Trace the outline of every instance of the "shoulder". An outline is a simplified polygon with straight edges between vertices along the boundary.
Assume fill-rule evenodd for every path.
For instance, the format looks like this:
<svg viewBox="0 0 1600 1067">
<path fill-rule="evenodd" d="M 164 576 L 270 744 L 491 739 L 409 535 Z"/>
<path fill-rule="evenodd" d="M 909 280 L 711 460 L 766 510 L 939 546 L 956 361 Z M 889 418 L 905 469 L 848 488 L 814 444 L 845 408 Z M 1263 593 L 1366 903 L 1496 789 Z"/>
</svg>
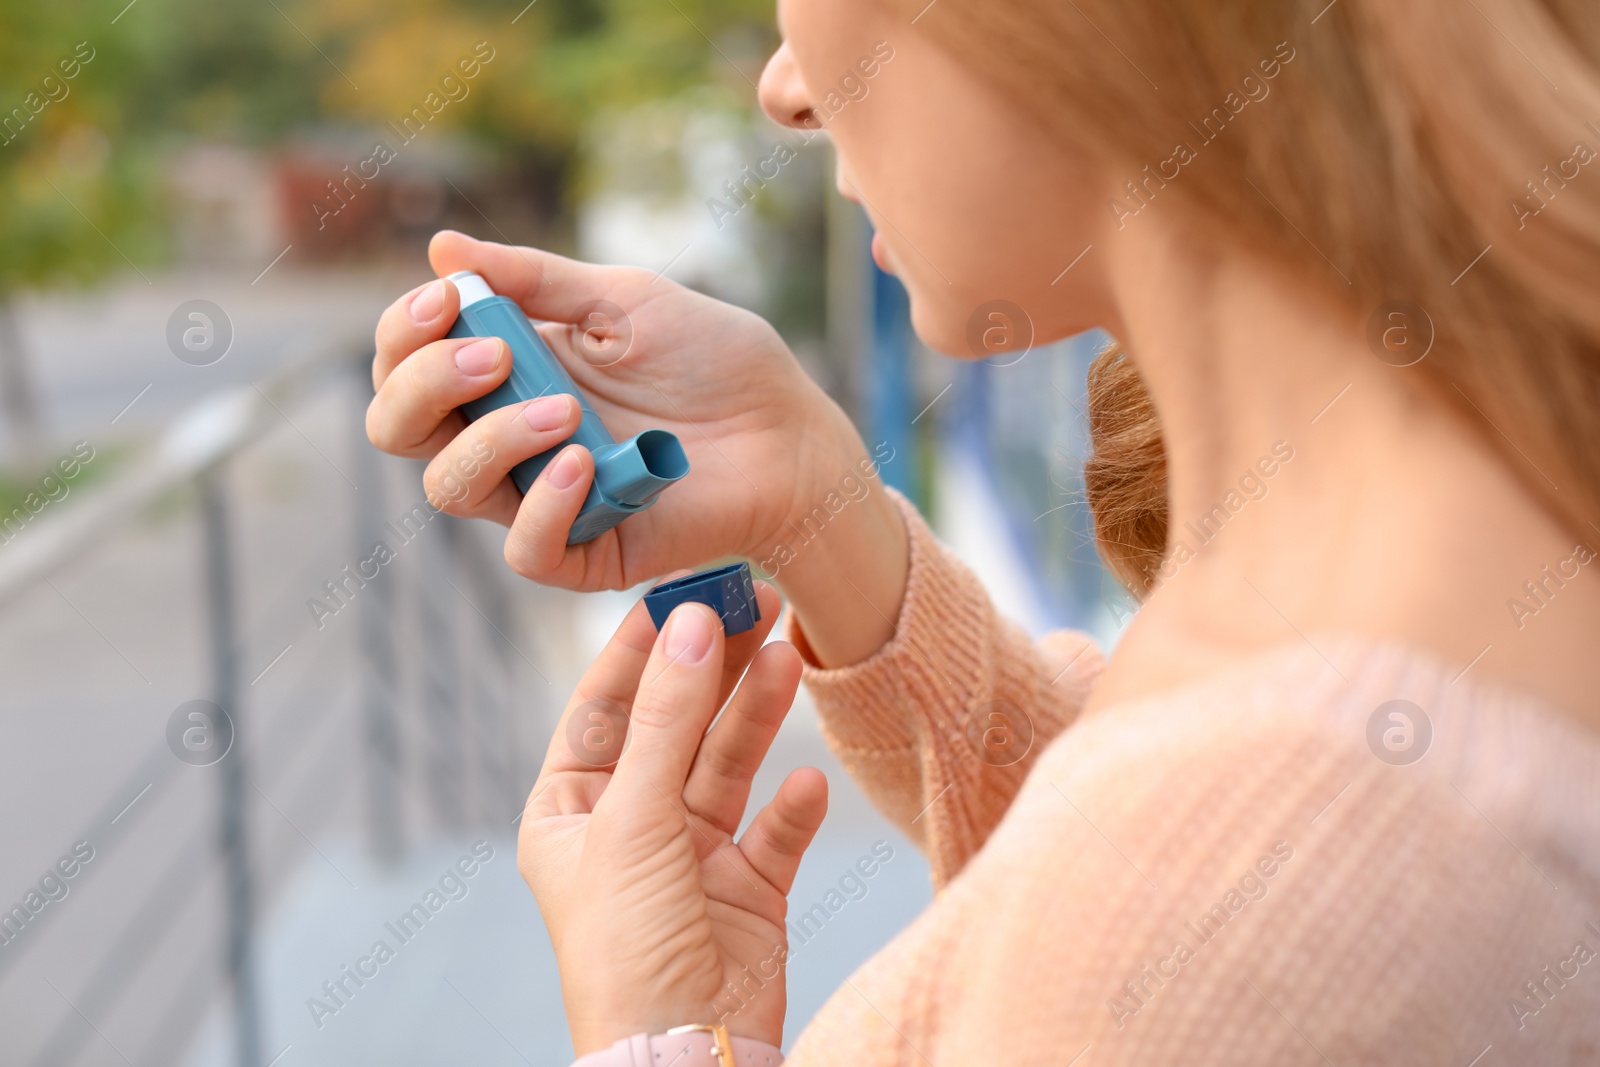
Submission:
<svg viewBox="0 0 1600 1067">
<path fill-rule="evenodd" d="M 999 973 L 1043 952 L 1078 973 L 1057 994 L 1093 998 L 1073 1007 L 1089 1031 L 1149 1054 L 1167 1042 L 1197 1041 L 1220 1025 L 1277 1042 L 1286 1015 L 1334 1062 L 1391 1062 L 1400 1046 L 1418 1050 L 1418 1059 L 1450 1058 L 1482 1032 L 1462 1063 L 1491 1043 L 1525 1048 L 1532 1012 L 1546 1013 L 1540 1029 L 1565 1040 L 1600 1039 L 1600 964 L 1578 962 L 1600 954 L 1600 830 L 1600 744 L 1514 696 L 1449 685 L 1450 675 L 1407 653 L 1341 660 L 1342 675 L 1315 656 L 1288 653 L 1154 699 L 1093 712 L 1062 733 L 1042 756 L 1006 819 L 951 889 L 950 905 L 1023 917 L 989 922 L 956 940 Z M 1593 981 L 1560 997 L 1528 993 L 1547 967 L 1593 970 Z M 1060 953 L 1069 944 L 1080 957 L 1066 963 Z"/>
<path fill-rule="evenodd" d="M 940 1062 L 981 1062 L 994 1047 L 1072 1053 L 1092 1044 L 1096 1062 L 1275 1063 L 1305 1059 L 1308 1043 L 1336 1063 L 1469 1062 L 1491 1043 L 1524 1061 L 1577 1062 L 1578 1050 L 1600 1040 L 1600 912 L 1596 746 L 1522 700 L 1451 684 L 1452 673 L 1410 655 L 1360 649 L 1330 671 L 1320 657 L 1288 653 L 1149 700 L 1089 713 L 1048 745 L 998 829 L 924 915 L 857 975 L 819 1017 L 814 1035 L 860 1034 L 883 1062 L 903 1062 L 905 1042 Z M 1385 704 L 1408 700 L 1412 751 L 1397 757 Z"/>
</svg>

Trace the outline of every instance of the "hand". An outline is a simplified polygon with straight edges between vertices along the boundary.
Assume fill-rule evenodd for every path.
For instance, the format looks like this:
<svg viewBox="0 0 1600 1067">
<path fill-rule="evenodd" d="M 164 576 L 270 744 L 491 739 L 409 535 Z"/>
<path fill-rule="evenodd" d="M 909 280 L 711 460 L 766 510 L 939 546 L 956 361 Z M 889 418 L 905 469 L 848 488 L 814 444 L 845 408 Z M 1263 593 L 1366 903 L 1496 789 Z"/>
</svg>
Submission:
<svg viewBox="0 0 1600 1067">
<path fill-rule="evenodd" d="M 536 898 L 556 953 L 569 1025 L 580 1056 L 640 1032 L 658 1033 L 677 1025 L 722 1021 L 733 1034 L 781 1045 L 785 1007 L 786 899 L 799 863 L 827 811 L 827 780 L 813 767 L 793 771 L 736 842 L 752 779 L 793 700 L 800 673 L 799 654 L 782 642 L 761 646 L 781 607 L 774 588 L 756 583 L 763 621 L 755 630 L 727 639 L 714 613 L 699 603 L 679 606 L 658 637 L 642 603 L 636 606 L 582 680 L 566 709 L 524 813 L 519 836 L 519 867 Z M 706 728 L 726 700 L 728 706 L 709 733 Z"/>
<path fill-rule="evenodd" d="M 384 451 L 431 460 L 423 479 L 431 502 L 451 514 L 492 518 L 510 527 L 504 554 L 514 570 L 541 583 L 576 589 L 625 588 L 666 571 L 726 555 L 765 556 L 788 520 L 810 511 L 867 451 L 841 410 L 806 376 L 776 332 L 758 316 L 691 291 L 643 269 L 589 265 L 532 249 L 483 242 L 446 230 L 432 240 L 429 259 L 439 275 L 472 269 L 542 323 L 540 331 L 618 441 L 651 427 L 676 433 L 689 456 L 692 473 L 650 507 L 590 543 L 568 547 L 565 540 L 594 474 L 589 451 L 574 444 L 548 466 L 524 499 L 505 475 L 514 465 L 570 437 L 580 418 L 576 403 L 564 396 L 509 406 L 468 425 L 456 408 L 496 388 L 510 372 L 509 350 L 497 339 L 473 349 L 471 339 L 442 339 L 458 315 L 459 293 L 450 281 L 429 283 L 388 307 L 377 328 L 374 379 L 377 394 L 367 414 L 368 436 Z M 579 321 L 599 299 L 621 306 L 626 322 Z"/>
</svg>

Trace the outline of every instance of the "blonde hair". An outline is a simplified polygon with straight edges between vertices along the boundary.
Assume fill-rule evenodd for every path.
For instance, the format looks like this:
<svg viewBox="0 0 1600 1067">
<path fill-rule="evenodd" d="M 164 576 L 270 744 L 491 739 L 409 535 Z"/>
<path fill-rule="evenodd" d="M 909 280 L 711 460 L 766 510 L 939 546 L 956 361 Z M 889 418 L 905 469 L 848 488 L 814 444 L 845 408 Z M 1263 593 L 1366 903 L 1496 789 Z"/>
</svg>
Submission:
<svg viewBox="0 0 1600 1067">
<path fill-rule="evenodd" d="M 1362 322 L 1392 300 L 1409 300 L 1425 309 L 1436 334 L 1423 361 L 1394 373 L 1425 375 L 1436 395 L 1461 410 L 1574 532 L 1600 529 L 1600 169 L 1600 5 L 1591 0 L 1168 0 L 942 0 L 916 24 L 1031 113 L 1046 133 L 1130 168 L 1124 206 L 1107 208 L 1130 227 L 1132 209 L 1180 198 L 1218 229 L 1263 251 L 1346 304 Z M 1167 546 L 1166 471 L 1157 416 L 1130 357 L 1112 349 L 1098 359 L 1090 376 L 1091 429 L 1095 450 L 1085 475 L 1102 555 L 1118 578 L 1142 595 Z M 913 16 L 925 0 L 888 0 Z M 1190 161 L 1174 162 L 1178 143 L 1190 146 Z"/>
</svg>

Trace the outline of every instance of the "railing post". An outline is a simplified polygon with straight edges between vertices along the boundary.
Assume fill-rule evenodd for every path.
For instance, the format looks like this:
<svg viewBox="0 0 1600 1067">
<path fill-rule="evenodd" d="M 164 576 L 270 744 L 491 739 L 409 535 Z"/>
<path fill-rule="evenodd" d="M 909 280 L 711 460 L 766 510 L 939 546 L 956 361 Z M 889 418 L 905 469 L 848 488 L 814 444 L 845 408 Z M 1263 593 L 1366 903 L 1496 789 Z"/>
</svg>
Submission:
<svg viewBox="0 0 1600 1067">
<path fill-rule="evenodd" d="M 429 737 L 428 778 L 435 815 L 441 826 L 453 832 L 466 825 L 465 794 L 470 786 L 464 762 L 465 701 L 456 638 L 456 624 L 460 616 L 457 592 L 451 587 L 457 556 L 457 520 L 443 513 L 430 520 L 421 549 L 421 575 L 416 587 L 423 644 L 421 658 L 423 715 Z"/>
<path fill-rule="evenodd" d="M 221 791 L 219 838 L 225 870 L 227 929 L 227 962 L 234 995 L 238 1067 L 260 1067 L 260 1028 L 253 945 L 253 885 L 249 856 L 245 796 L 245 744 L 240 711 L 235 628 L 235 596 L 225 498 L 219 466 L 202 475 L 199 482 L 203 531 L 206 594 L 209 610 L 214 702 L 233 720 L 233 749 L 220 761 Z"/>
<path fill-rule="evenodd" d="M 529 694 L 517 688 L 515 658 L 522 655 L 515 611 L 506 587 L 510 579 L 501 554 L 487 551 L 482 539 L 465 529 L 457 542 L 459 569 L 472 591 L 472 610 L 467 625 L 481 625 L 480 638 L 475 644 L 480 656 L 492 658 L 493 671 L 480 662 L 473 665 L 470 678 L 477 696 L 475 719 L 478 776 L 482 786 L 478 794 L 489 819 L 500 819 L 502 810 L 514 813 L 528 795 L 519 777 L 521 747 L 517 730 L 519 713 L 531 712 Z M 540 713 L 548 709 L 548 696 L 540 695 Z"/>
<path fill-rule="evenodd" d="M 400 739 L 394 711 L 399 692 L 394 644 L 394 575 L 383 575 L 368 585 L 357 608 L 363 663 L 363 707 L 367 760 L 369 852 L 381 864 L 397 863 L 403 852 L 400 779 Z M 380 455 L 365 437 L 365 409 L 372 395 L 365 364 L 356 364 L 356 397 L 360 403 L 353 444 L 358 488 L 352 495 L 357 559 L 369 556 L 376 542 L 385 540 L 384 515 L 384 471 Z"/>
</svg>

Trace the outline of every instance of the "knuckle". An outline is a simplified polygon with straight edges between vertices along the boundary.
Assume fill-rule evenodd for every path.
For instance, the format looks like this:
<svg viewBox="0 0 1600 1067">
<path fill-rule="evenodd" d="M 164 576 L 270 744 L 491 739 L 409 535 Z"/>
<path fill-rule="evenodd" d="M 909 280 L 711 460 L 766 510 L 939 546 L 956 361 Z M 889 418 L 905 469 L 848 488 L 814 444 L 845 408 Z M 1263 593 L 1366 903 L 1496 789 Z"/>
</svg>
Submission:
<svg viewBox="0 0 1600 1067">
<path fill-rule="evenodd" d="M 422 476 L 424 491 L 430 505 L 436 509 L 448 513 L 457 513 L 471 490 L 454 472 L 449 466 L 443 452 L 427 465 Z"/>
<path fill-rule="evenodd" d="M 659 688 L 642 688 L 635 699 L 630 716 L 631 725 L 646 731 L 659 731 L 669 729 L 681 718 L 678 706 L 681 702 Z"/>
<path fill-rule="evenodd" d="M 482 495 L 481 484 L 486 462 L 494 456 L 493 448 L 485 443 L 482 438 L 468 430 L 459 435 L 430 462 L 424 473 L 424 484 L 431 499 L 437 497 L 436 507 L 461 514 Z"/>
<path fill-rule="evenodd" d="M 503 551 L 505 561 L 515 573 L 522 577 L 535 581 L 539 581 L 543 573 L 526 533 L 518 529 L 515 522 L 506 538 Z"/>
<path fill-rule="evenodd" d="M 748 776 L 745 763 L 737 754 L 721 747 L 708 744 L 702 747 L 699 758 L 706 771 L 716 778 L 729 781 L 738 781 Z"/>
<path fill-rule="evenodd" d="M 396 305 L 392 304 L 380 315 L 374 330 L 374 344 L 376 352 L 381 355 L 387 349 L 393 313 Z"/>
<path fill-rule="evenodd" d="M 380 404 L 379 397 L 375 396 L 368 406 L 365 418 L 365 431 L 370 442 L 381 451 L 393 454 L 399 450 L 393 434 L 391 426 Z"/>
<path fill-rule="evenodd" d="M 762 827 L 762 835 L 763 843 L 768 850 L 779 856 L 796 857 L 803 855 L 807 843 L 805 839 L 803 829 L 792 820 L 788 814 L 778 809 L 771 809 L 771 819 L 765 821 Z"/>
<path fill-rule="evenodd" d="M 615 281 L 619 283 L 648 286 L 652 283 L 666 282 L 669 287 L 677 287 L 677 283 L 669 277 L 662 276 L 658 279 L 654 273 L 646 268 L 633 266 L 624 266 L 613 268 L 617 271 Z"/>
<path fill-rule="evenodd" d="M 787 827 L 783 830 L 769 834 L 768 843 L 771 850 L 776 855 L 790 859 L 798 859 L 803 857 L 806 851 L 806 845 L 801 832 L 798 828 Z"/>
<path fill-rule="evenodd" d="M 407 410 L 421 412 L 437 405 L 436 387 L 429 377 L 421 373 L 397 371 L 398 385 L 405 391 L 405 406 Z"/>
<path fill-rule="evenodd" d="M 380 316 L 374 332 L 375 348 L 381 353 L 395 346 L 402 331 L 401 318 L 404 312 L 402 305 L 406 296 L 402 296 L 388 306 Z"/>
</svg>

